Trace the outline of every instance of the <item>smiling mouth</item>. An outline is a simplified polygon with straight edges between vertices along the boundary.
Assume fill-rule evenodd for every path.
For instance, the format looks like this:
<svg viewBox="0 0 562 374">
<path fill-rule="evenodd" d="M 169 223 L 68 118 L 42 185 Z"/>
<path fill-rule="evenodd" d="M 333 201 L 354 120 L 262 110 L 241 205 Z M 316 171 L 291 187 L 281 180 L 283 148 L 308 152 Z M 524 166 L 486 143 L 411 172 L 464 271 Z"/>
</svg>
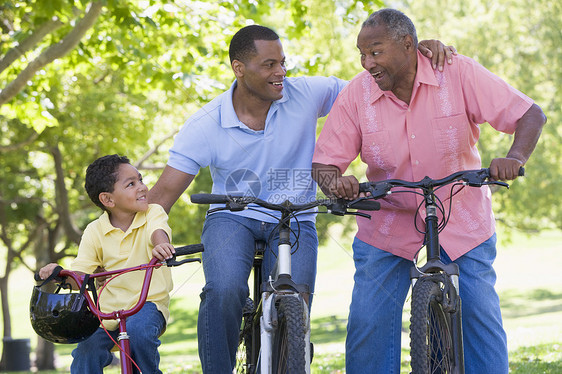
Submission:
<svg viewBox="0 0 562 374">
<path fill-rule="evenodd" d="M 275 87 L 283 88 L 281 87 L 283 87 L 283 83 L 282 81 L 280 82 L 273 82 L 269 83 L 271 84 Z"/>
<path fill-rule="evenodd" d="M 375 72 L 371 74 L 375 80 L 380 80 L 384 75 L 384 73 L 380 71 L 379 72 Z"/>
</svg>

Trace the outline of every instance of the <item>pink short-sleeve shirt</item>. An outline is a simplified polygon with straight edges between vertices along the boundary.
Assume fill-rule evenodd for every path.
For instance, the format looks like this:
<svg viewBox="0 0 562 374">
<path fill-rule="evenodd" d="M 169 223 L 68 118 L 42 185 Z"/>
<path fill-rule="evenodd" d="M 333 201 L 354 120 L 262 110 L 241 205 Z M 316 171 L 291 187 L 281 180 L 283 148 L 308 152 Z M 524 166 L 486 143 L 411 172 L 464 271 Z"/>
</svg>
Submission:
<svg viewBox="0 0 562 374">
<path fill-rule="evenodd" d="M 457 171 L 481 168 L 481 161 L 476 145 L 480 133 L 479 124 L 487 122 L 499 131 L 511 134 L 515 131 L 517 122 L 534 102 L 468 57 L 457 55 L 452 65 L 445 65 L 443 72 L 431 68 L 430 61 L 418 53 L 418 66 L 411 100 L 409 105 L 400 100 L 391 91 L 381 91 L 367 70 L 357 75 L 340 94 L 331 111 L 317 142 L 313 162 L 337 166 L 343 173 L 358 154 L 367 166 L 366 177 L 372 182 L 391 178 L 417 181 L 425 177 L 440 178 Z M 381 200 L 381 211 L 370 212 L 371 220 L 359 217 L 357 238 L 376 247 L 411 260 L 423 244 L 423 236 L 414 229 L 414 216 L 422 198 L 413 194 L 401 193 L 391 195 Z M 491 193 L 487 187 L 473 188 L 466 187 L 454 196 L 450 221 L 440 236 L 440 243 L 452 260 L 456 259 L 492 236 L 495 230 L 494 218 L 491 207 Z M 449 189 L 443 188 L 437 193 L 449 210 Z M 422 207 L 415 219 L 422 228 L 425 212 Z"/>
</svg>

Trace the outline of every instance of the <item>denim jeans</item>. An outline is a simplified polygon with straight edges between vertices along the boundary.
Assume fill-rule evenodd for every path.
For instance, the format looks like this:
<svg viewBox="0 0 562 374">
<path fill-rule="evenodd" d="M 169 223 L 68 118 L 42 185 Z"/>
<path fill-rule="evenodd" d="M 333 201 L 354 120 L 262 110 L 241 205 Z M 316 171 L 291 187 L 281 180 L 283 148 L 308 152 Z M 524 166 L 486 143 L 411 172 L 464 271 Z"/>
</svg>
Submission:
<svg viewBox="0 0 562 374">
<path fill-rule="evenodd" d="M 387 374 L 400 373 L 401 335 L 403 305 L 410 286 L 409 272 L 412 262 L 369 245 L 355 238 L 353 248 L 356 271 L 348 324 L 348 332 L 346 342 L 346 369 L 348 374 Z M 496 234 L 455 261 L 460 267 L 459 285 L 462 302 L 462 318 L 466 374 L 508 374 L 507 338 L 503 328 L 498 295 L 494 289 L 496 275 L 492 265 L 496 255 Z M 442 262 L 447 263 L 452 262 L 442 250 Z"/>
<path fill-rule="evenodd" d="M 148 301 L 139 312 L 132 316 L 128 317 L 126 322 L 127 332 L 130 337 L 130 345 L 133 360 L 144 374 L 161 373 L 159 366 L 160 357 L 158 351 L 160 343 L 159 337 L 164 330 L 166 324 L 163 316 L 154 303 Z M 73 359 L 71 369 L 71 374 L 103 374 L 103 368 L 111 363 L 113 357 L 110 351 L 115 345 L 103 329 L 99 328 L 93 335 L 78 344 L 72 352 Z M 116 342 L 119 330 L 109 331 Z M 133 363 L 133 373 L 139 372 Z"/>
<path fill-rule="evenodd" d="M 264 273 L 268 275 L 275 262 L 275 257 L 272 252 L 277 253 L 278 233 L 269 241 L 270 235 L 277 225 L 227 213 L 216 213 L 208 216 L 203 228 L 202 239 L 205 249 L 202 256 L 206 283 L 201 294 L 201 301 L 198 320 L 198 335 L 199 353 L 204 374 L 218 373 L 217 374 L 231 373 L 234 367 L 243 307 L 249 294 L 248 280 L 253 264 L 255 240 L 263 240 L 270 243 L 264 256 L 263 267 Z M 298 249 L 291 258 L 293 280 L 298 284 L 307 284 L 313 293 L 316 270 L 318 240 L 314 222 L 299 222 L 300 232 Z M 296 233 L 298 228 L 296 223 L 292 223 L 291 227 Z M 291 242 L 295 243 L 295 237 L 291 234 Z"/>
</svg>

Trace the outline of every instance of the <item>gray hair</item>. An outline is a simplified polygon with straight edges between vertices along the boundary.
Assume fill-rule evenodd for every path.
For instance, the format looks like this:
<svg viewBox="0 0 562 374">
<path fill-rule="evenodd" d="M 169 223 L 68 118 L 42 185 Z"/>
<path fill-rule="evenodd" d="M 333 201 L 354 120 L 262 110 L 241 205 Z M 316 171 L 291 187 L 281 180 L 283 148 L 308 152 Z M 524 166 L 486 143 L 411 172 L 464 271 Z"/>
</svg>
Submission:
<svg viewBox="0 0 562 374">
<path fill-rule="evenodd" d="M 362 28 L 367 27 L 374 27 L 380 25 L 382 25 L 386 27 L 390 37 L 397 41 L 401 40 L 403 36 L 410 35 L 413 39 L 416 48 L 418 43 L 416 31 L 414 24 L 405 14 L 398 10 L 388 8 L 384 8 L 371 14 L 362 24 Z"/>
</svg>

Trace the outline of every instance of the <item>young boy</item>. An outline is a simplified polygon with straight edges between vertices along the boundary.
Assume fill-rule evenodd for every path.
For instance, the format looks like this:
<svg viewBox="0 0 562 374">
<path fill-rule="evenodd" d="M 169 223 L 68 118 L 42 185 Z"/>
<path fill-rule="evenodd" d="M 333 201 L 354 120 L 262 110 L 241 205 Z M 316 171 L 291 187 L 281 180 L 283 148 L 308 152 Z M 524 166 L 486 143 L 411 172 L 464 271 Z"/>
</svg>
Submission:
<svg viewBox="0 0 562 374">
<path fill-rule="evenodd" d="M 93 273 L 99 266 L 108 270 L 131 267 L 148 262 L 153 256 L 161 260 L 171 258 L 175 251 L 170 242 L 171 230 L 167 223 L 167 216 L 162 207 L 155 204 L 147 204 L 147 186 L 143 183 L 141 175 L 125 156 L 109 155 L 95 160 L 86 170 L 85 188 L 91 200 L 105 212 L 86 227 L 80 243 L 77 256 L 70 267 L 75 271 L 85 273 Z M 154 270 L 146 304 L 139 312 L 127 319 L 127 331 L 130 337 L 132 357 L 143 373 L 162 373 L 158 368 L 160 357 L 157 349 L 160 344 L 159 335 L 164 331 L 169 314 L 169 293 L 172 289 L 170 269 L 164 266 Z M 104 367 L 110 364 L 113 356 L 110 351 L 114 344 L 103 329 L 99 328 L 92 336 L 80 343 L 72 352 L 73 360 L 70 373 L 102 373 Z M 138 300 L 145 272 L 132 272 L 113 279 L 101 293 L 100 303 L 102 311 L 109 312 L 132 307 Z M 115 340 L 118 334 L 117 321 L 107 320 L 103 322 Z M 58 264 L 52 263 L 41 268 L 39 273 L 42 279 L 46 279 Z"/>
</svg>

